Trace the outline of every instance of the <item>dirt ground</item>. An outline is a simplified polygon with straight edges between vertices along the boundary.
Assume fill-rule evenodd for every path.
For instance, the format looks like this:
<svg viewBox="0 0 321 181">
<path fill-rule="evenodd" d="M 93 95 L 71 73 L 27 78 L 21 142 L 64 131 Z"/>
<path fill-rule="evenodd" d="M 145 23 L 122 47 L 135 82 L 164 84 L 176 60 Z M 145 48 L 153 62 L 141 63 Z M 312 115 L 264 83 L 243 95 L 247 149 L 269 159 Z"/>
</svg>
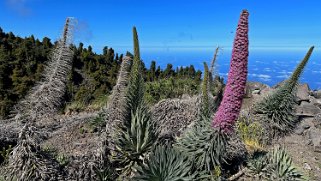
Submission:
<svg viewBox="0 0 321 181">
<path fill-rule="evenodd" d="M 314 181 L 321 181 L 321 153 L 317 152 L 315 152 L 313 146 L 309 145 L 309 143 L 307 137 L 307 132 L 306 132 L 301 135 L 296 134 L 294 133 L 283 138 L 278 141 L 279 144 L 284 145 L 287 151 L 291 156 L 295 165 L 304 172 L 306 176 L 309 176 L 309 180 Z"/>
</svg>

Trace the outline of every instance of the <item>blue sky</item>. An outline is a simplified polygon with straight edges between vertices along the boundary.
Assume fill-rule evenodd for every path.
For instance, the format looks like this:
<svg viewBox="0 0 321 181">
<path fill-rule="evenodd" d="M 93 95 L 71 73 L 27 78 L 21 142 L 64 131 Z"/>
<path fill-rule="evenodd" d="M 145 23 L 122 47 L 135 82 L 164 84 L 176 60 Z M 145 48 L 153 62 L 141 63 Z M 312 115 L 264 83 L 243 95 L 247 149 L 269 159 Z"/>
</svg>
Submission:
<svg viewBox="0 0 321 181">
<path fill-rule="evenodd" d="M 246 8 L 250 13 L 250 48 L 257 48 L 267 47 L 272 48 L 308 48 L 311 44 L 321 48 L 321 1 L 317 0 L 306 1 L 302 0 L 271 0 L 267 1 L 237 0 L 164 0 L 160 1 L 152 0 L 100 0 L 14 0 L 0 0 L 0 25 L 6 32 L 11 31 L 21 36 L 28 36 L 33 34 L 38 38 L 48 37 L 55 40 L 59 37 L 66 17 L 71 16 L 78 19 L 78 26 L 75 38 L 76 43 L 83 42 L 87 45 L 93 45 L 95 51 L 100 51 L 106 45 L 116 48 L 131 49 L 132 41 L 131 29 L 133 25 L 137 27 L 142 48 L 159 47 L 157 48 L 176 47 L 214 47 L 218 45 L 225 47 L 231 47 L 234 37 L 234 33 L 241 10 Z"/>
</svg>

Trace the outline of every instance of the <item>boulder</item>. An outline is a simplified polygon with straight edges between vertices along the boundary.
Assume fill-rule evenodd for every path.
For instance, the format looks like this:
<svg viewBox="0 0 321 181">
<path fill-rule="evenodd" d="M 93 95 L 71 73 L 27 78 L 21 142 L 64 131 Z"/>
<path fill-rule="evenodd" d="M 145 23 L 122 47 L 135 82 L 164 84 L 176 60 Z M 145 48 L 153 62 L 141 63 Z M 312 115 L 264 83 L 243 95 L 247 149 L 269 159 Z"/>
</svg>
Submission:
<svg viewBox="0 0 321 181">
<path fill-rule="evenodd" d="M 317 115 L 317 117 L 316 115 L 312 121 L 314 127 L 319 128 L 321 129 L 321 115 Z"/>
<path fill-rule="evenodd" d="M 309 101 L 314 105 L 320 108 L 321 108 L 321 99 L 318 99 L 312 96 L 310 96 L 310 100 Z"/>
<path fill-rule="evenodd" d="M 271 88 L 267 85 L 259 82 L 248 82 L 247 85 L 248 89 L 253 93 L 254 90 L 262 90 L 267 88 Z"/>
<path fill-rule="evenodd" d="M 316 115 L 321 113 L 321 109 L 317 107 L 310 103 L 304 101 L 298 106 L 296 106 L 296 109 L 295 114 L 298 116 L 308 116 L 312 117 L 316 116 Z"/>
<path fill-rule="evenodd" d="M 312 117 L 303 117 L 299 124 L 294 131 L 295 134 L 300 135 L 301 135 L 307 131 L 305 130 L 307 130 L 311 127 L 313 127 L 313 123 L 314 117 L 310 118 Z"/>
<path fill-rule="evenodd" d="M 313 147 L 315 152 L 320 152 L 321 154 L 321 130 L 316 128 L 311 128 L 308 133 L 309 139 L 313 140 L 312 141 Z"/>
<path fill-rule="evenodd" d="M 297 95 L 296 93 L 297 101 L 301 102 L 302 101 L 309 101 L 309 94 L 310 90 L 308 84 L 304 83 L 306 84 L 300 84 L 297 89 Z"/>
<path fill-rule="evenodd" d="M 243 108 L 247 108 L 253 104 L 253 103 L 258 101 L 264 97 L 269 93 L 270 93 L 272 89 L 268 86 L 268 85 L 257 82 L 248 82 L 245 90 L 245 94 L 244 98 L 243 103 L 245 103 L 243 107 L 242 105 Z"/>
<path fill-rule="evenodd" d="M 314 90 L 316 91 L 312 91 L 311 95 L 316 98 L 319 99 L 321 99 L 321 90 Z"/>
<path fill-rule="evenodd" d="M 303 169 L 308 170 L 312 170 L 311 166 L 307 163 L 304 163 Z"/>
<path fill-rule="evenodd" d="M 304 128 L 300 126 L 298 127 L 294 130 L 294 133 L 298 135 L 302 135 L 304 131 Z"/>
<path fill-rule="evenodd" d="M 284 80 L 274 85 L 272 88 L 276 89 L 283 85 L 284 84 L 286 80 Z"/>
<path fill-rule="evenodd" d="M 253 89 L 252 94 L 260 94 L 261 90 L 257 89 L 255 90 L 254 91 Z"/>
</svg>

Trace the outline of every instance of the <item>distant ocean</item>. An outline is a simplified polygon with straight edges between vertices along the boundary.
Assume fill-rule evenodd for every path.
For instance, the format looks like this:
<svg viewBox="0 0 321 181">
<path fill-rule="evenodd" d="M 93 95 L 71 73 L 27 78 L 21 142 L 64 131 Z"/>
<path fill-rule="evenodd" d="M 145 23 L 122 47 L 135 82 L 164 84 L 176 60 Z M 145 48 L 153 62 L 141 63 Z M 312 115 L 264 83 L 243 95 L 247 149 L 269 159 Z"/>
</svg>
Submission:
<svg viewBox="0 0 321 181">
<path fill-rule="evenodd" d="M 270 49 L 250 49 L 248 68 L 249 69 L 248 78 L 249 81 L 258 81 L 272 86 L 288 78 L 297 65 L 303 58 L 308 50 L 309 46 L 305 49 L 294 49 L 290 50 L 282 49 L 278 49 L 274 50 Z M 161 68 L 166 68 L 167 63 L 173 64 L 173 67 L 182 66 L 194 65 L 195 69 L 203 70 L 203 62 L 205 61 L 210 65 L 214 53 L 214 49 L 204 48 L 169 48 L 165 49 L 155 48 L 141 48 L 141 56 L 145 63 L 146 67 L 149 67 L 152 60 L 156 60 L 157 64 L 161 66 Z M 316 47 L 300 79 L 300 83 L 308 83 L 311 89 L 321 89 L 321 51 L 317 51 Z M 216 72 L 226 80 L 231 56 L 231 49 L 224 49 L 223 47 L 219 54 L 216 65 Z"/>
</svg>

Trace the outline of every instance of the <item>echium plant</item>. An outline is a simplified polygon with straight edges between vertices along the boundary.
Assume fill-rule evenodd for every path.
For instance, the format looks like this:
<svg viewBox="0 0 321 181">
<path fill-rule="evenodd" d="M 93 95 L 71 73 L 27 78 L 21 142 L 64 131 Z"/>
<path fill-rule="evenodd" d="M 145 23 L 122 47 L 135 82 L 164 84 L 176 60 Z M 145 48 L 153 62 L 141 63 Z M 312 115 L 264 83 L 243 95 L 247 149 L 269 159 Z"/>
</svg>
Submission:
<svg viewBox="0 0 321 181">
<path fill-rule="evenodd" d="M 105 118 L 106 124 L 106 132 L 109 136 L 113 134 L 114 134 L 116 126 L 122 120 L 124 120 L 126 107 L 126 98 L 124 97 L 126 93 L 128 81 L 129 81 L 129 76 L 131 64 L 132 59 L 130 57 L 126 56 L 122 59 L 122 61 L 119 72 L 116 85 L 113 87 L 112 94 L 111 94 L 107 104 L 107 107 L 103 109 L 103 113 L 106 119 Z M 113 140 L 109 140 L 109 142 L 111 141 Z"/>
<path fill-rule="evenodd" d="M 179 180 L 184 181 L 191 180 L 195 180 L 198 173 L 193 167 L 193 162 L 189 158 L 189 157 L 180 152 L 176 149 L 168 146 L 157 146 L 149 156 L 149 158 L 145 164 L 137 168 L 137 172 L 133 179 L 137 181 L 149 181 L 153 180 L 162 181 L 177 181 Z"/>
<path fill-rule="evenodd" d="M 129 83 L 126 95 L 127 107 L 125 111 L 124 109 L 124 116 L 130 119 L 132 112 L 135 113 L 139 106 L 142 105 L 144 94 L 144 82 L 142 74 L 142 64 L 140 56 L 139 43 L 136 27 L 134 27 L 133 30 L 134 53 L 134 55 L 133 62 L 129 78 Z"/>
<path fill-rule="evenodd" d="M 283 135 L 290 131 L 294 128 L 298 118 L 294 115 L 293 110 L 295 103 L 295 99 L 296 87 L 298 83 L 299 78 L 303 71 L 312 53 L 314 47 L 312 46 L 307 53 L 304 58 L 297 67 L 289 79 L 287 80 L 271 94 L 266 97 L 261 101 L 255 104 L 253 108 L 252 112 L 256 118 L 258 120 L 266 127 L 267 135 L 267 141 L 275 137 Z"/>
<path fill-rule="evenodd" d="M 62 36 L 58 42 L 51 55 L 50 60 L 44 72 L 42 80 L 32 89 L 25 99 L 20 102 L 16 107 L 16 114 L 15 118 L 19 120 L 30 121 L 34 121 L 43 118 L 49 117 L 57 112 L 59 107 L 62 103 L 65 93 L 66 86 L 68 74 L 71 70 L 73 57 L 73 52 L 70 45 L 71 45 L 73 37 L 73 28 L 75 21 L 71 18 L 67 18 Z"/>
<path fill-rule="evenodd" d="M 114 139 L 115 149 L 113 155 L 113 161 L 119 164 L 119 169 L 125 177 L 132 175 L 134 166 L 141 165 L 146 154 L 148 154 L 151 149 L 157 138 L 157 135 L 153 126 L 149 110 L 145 106 L 143 99 L 144 95 L 144 81 L 142 76 L 141 63 L 139 48 L 138 37 L 137 32 L 135 27 L 133 28 L 134 46 L 134 57 L 129 78 L 129 81 L 125 97 L 125 105 L 122 111 L 124 116 L 122 121 L 121 119 L 121 125 L 117 125 L 118 129 L 113 138 Z"/>
<path fill-rule="evenodd" d="M 241 107 L 244 94 L 244 90 L 246 85 L 247 75 L 248 53 L 248 43 L 249 45 L 248 36 L 248 19 L 249 13 L 245 10 L 243 10 L 237 28 L 233 46 L 231 62 L 229 71 L 228 76 L 227 84 L 224 92 L 223 99 L 214 118 L 212 126 L 220 129 L 224 132 L 228 133 L 233 131 L 233 127 L 239 115 Z"/>
<path fill-rule="evenodd" d="M 288 83 L 287 83 L 289 86 L 289 91 L 291 91 L 291 92 L 295 91 L 295 88 L 301 75 L 302 74 L 305 67 L 313 51 L 314 47 L 313 45 L 312 48 L 311 46 L 307 53 L 303 59 L 292 74 L 290 78 Z"/>
<path fill-rule="evenodd" d="M 293 164 L 292 159 L 288 153 L 286 152 L 285 148 L 278 145 L 276 145 L 270 152 L 266 153 L 262 153 L 255 156 L 249 160 L 247 173 L 252 179 L 250 180 L 276 180 L 285 181 L 292 180 L 299 181 L 308 180 L 298 168 Z"/>
<path fill-rule="evenodd" d="M 202 100 L 201 115 L 205 116 L 209 116 L 209 94 L 208 96 L 209 92 L 209 73 L 208 66 L 206 62 L 204 62 L 204 76 L 202 84 Z"/>
<path fill-rule="evenodd" d="M 222 163 L 226 162 L 226 149 L 228 142 L 227 134 L 233 130 L 234 123 L 238 116 L 240 110 L 246 82 L 247 74 L 248 43 L 248 17 L 249 13 L 245 10 L 241 14 L 234 44 L 228 83 L 224 95 L 223 101 L 220 106 L 218 116 L 217 114 L 212 124 L 210 119 L 204 116 L 178 138 L 177 142 L 174 146 L 180 150 L 185 154 L 190 155 L 198 170 L 205 170 L 209 174 L 213 174 L 213 170 L 220 167 Z M 203 90 L 207 89 L 207 87 L 203 86 Z"/>
</svg>

